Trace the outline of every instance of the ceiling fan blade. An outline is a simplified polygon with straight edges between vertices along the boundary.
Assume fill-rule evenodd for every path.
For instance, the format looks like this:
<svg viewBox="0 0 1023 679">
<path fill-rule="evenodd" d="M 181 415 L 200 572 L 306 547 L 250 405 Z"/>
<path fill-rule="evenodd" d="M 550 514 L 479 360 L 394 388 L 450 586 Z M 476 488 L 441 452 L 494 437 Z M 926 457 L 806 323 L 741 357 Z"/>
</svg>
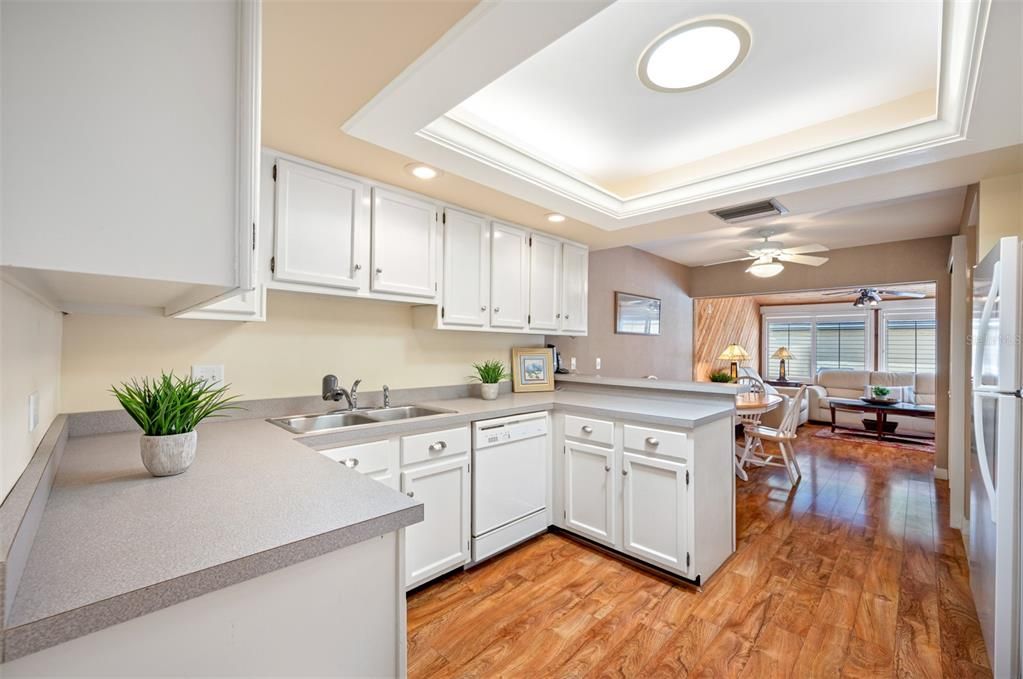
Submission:
<svg viewBox="0 0 1023 679">
<path fill-rule="evenodd" d="M 749 256 L 745 257 L 708 263 L 701 266 L 715 266 L 721 264 L 736 262 L 741 261 L 746 261 L 755 259 L 755 257 Z"/>
<path fill-rule="evenodd" d="M 909 298 L 921 299 L 926 297 L 926 293 L 911 291 L 878 290 L 877 292 L 882 295 Z"/>
<path fill-rule="evenodd" d="M 783 248 L 783 254 L 803 254 L 828 251 L 829 248 L 820 244 L 809 244 L 805 245 L 789 248 Z"/>
<path fill-rule="evenodd" d="M 854 290 L 849 290 L 835 291 L 825 292 L 821 294 L 824 296 L 840 296 L 859 295 L 861 291 L 858 289 Z"/>
<path fill-rule="evenodd" d="M 777 257 L 781 261 L 813 266 L 819 266 L 829 261 L 828 258 L 794 254 L 782 253 Z"/>
</svg>

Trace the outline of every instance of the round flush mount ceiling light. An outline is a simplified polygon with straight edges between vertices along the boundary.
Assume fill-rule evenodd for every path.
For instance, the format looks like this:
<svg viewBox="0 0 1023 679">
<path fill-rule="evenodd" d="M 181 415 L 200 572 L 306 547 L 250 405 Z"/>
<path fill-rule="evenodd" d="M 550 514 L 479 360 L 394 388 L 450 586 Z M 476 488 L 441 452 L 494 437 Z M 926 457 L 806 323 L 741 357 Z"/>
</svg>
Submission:
<svg viewBox="0 0 1023 679">
<path fill-rule="evenodd" d="M 441 175 L 442 172 L 430 166 L 420 163 L 412 163 L 405 166 L 406 171 L 419 179 L 428 180 L 433 179 Z"/>
<path fill-rule="evenodd" d="M 564 222 L 567 218 L 563 215 L 558 213 L 550 213 L 546 215 L 547 222 L 556 223 L 560 223 Z"/>
<path fill-rule="evenodd" d="M 779 262 L 775 262 L 769 257 L 759 259 L 750 266 L 746 271 L 751 274 L 758 277 L 765 278 L 772 277 L 781 273 L 784 269 L 784 265 Z"/>
<path fill-rule="evenodd" d="M 749 52 L 751 41 L 751 30 L 737 19 L 729 17 L 705 17 L 685 22 L 661 34 L 643 51 L 638 66 L 638 77 L 648 88 L 662 92 L 684 92 L 708 85 L 726 76 L 741 64 Z"/>
</svg>

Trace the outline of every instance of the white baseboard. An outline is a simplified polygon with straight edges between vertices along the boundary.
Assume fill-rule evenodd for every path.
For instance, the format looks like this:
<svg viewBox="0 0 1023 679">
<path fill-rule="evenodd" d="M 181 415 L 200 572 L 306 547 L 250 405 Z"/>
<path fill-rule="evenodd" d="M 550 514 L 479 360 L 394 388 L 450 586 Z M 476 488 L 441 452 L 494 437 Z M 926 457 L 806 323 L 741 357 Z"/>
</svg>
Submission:
<svg viewBox="0 0 1023 679">
<path fill-rule="evenodd" d="M 949 480 L 949 475 L 947 468 L 941 468 L 934 466 L 934 475 L 936 479 Z"/>
</svg>

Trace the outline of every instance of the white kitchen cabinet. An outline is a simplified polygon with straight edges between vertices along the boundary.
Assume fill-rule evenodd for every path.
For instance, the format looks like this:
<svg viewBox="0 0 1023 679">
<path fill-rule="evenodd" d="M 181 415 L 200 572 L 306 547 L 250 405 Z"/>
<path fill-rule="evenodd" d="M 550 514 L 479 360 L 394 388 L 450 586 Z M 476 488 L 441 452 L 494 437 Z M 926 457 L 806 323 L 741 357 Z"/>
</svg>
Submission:
<svg viewBox="0 0 1023 679">
<path fill-rule="evenodd" d="M 397 475 L 398 461 L 398 442 L 392 438 L 383 440 L 323 450 L 318 451 L 323 455 L 334 461 L 344 465 L 394 489 L 398 489 L 398 479 Z"/>
<path fill-rule="evenodd" d="M 248 0 L 212 2 L 112 2 L 85 0 L 73 2 L 4 2 L 0 59 L 3 63 L 2 138 L 2 264 L 14 276 L 26 275 L 61 307 L 111 304 L 160 307 L 167 313 L 179 312 L 232 291 L 255 288 L 253 252 L 257 216 L 260 133 L 260 3 Z"/>
<path fill-rule="evenodd" d="M 467 563 L 470 557 L 470 519 L 471 495 L 468 456 L 459 456 L 401 472 L 401 490 L 414 499 L 424 503 L 424 521 L 405 528 L 406 587 L 411 588 L 462 564 Z"/>
<path fill-rule="evenodd" d="M 436 204 L 407 194 L 374 186 L 372 213 L 372 253 L 371 291 L 434 299 L 437 295 L 438 215 Z"/>
<path fill-rule="evenodd" d="M 274 241 L 273 278 L 278 281 L 308 284 L 356 291 L 365 286 L 365 269 L 369 263 L 367 188 L 363 183 L 338 174 L 279 158 L 275 164 L 275 211 L 276 231 Z"/>
<path fill-rule="evenodd" d="M 689 560 L 689 549 L 687 527 L 689 518 L 687 465 L 682 461 L 662 459 L 624 452 L 621 472 L 623 485 L 623 551 L 644 560 L 682 574 L 686 573 Z"/>
<path fill-rule="evenodd" d="M 569 334 L 586 334 L 588 330 L 588 251 L 585 247 L 566 242 L 562 245 L 561 258 L 561 288 L 560 331 Z"/>
<path fill-rule="evenodd" d="M 533 232 L 529 237 L 530 253 L 529 284 L 529 305 L 528 324 L 530 330 L 542 330 L 555 331 L 559 329 L 560 321 L 560 286 L 562 258 L 561 254 L 562 244 L 560 240 Z"/>
<path fill-rule="evenodd" d="M 182 319 L 236 321 L 266 321 L 266 290 L 265 286 L 259 286 L 255 290 L 245 291 L 220 301 L 174 316 Z"/>
<path fill-rule="evenodd" d="M 593 539 L 613 546 L 615 542 L 615 520 L 616 516 L 614 463 L 615 449 L 570 441 L 566 441 L 564 447 L 564 459 L 565 493 L 564 498 L 566 527 Z"/>
<path fill-rule="evenodd" d="M 481 328 L 487 325 L 490 296 L 490 230 L 488 221 L 483 217 L 447 207 L 444 212 L 443 227 L 443 285 L 441 323 L 446 326 L 464 326 Z"/>
<path fill-rule="evenodd" d="M 529 291 L 529 233 L 523 229 L 494 221 L 492 226 L 491 253 L 490 326 L 498 328 L 527 328 Z"/>
</svg>

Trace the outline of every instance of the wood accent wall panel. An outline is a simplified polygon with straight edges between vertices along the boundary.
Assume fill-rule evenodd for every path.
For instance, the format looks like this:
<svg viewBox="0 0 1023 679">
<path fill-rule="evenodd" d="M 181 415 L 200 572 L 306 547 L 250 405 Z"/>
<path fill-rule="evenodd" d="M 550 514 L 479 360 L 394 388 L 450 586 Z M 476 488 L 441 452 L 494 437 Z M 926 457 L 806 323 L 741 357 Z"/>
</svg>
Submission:
<svg viewBox="0 0 1023 679">
<path fill-rule="evenodd" d="M 760 371 L 760 335 L 761 323 L 759 303 L 752 297 L 699 298 L 694 301 L 694 351 L 693 361 L 694 379 L 698 381 L 709 381 L 709 374 L 715 370 L 728 368 L 727 362 L 716 359 L 728 344 L 737 343 L 744 347 L 752 357 L 747 365 Z"/>
</svg>

